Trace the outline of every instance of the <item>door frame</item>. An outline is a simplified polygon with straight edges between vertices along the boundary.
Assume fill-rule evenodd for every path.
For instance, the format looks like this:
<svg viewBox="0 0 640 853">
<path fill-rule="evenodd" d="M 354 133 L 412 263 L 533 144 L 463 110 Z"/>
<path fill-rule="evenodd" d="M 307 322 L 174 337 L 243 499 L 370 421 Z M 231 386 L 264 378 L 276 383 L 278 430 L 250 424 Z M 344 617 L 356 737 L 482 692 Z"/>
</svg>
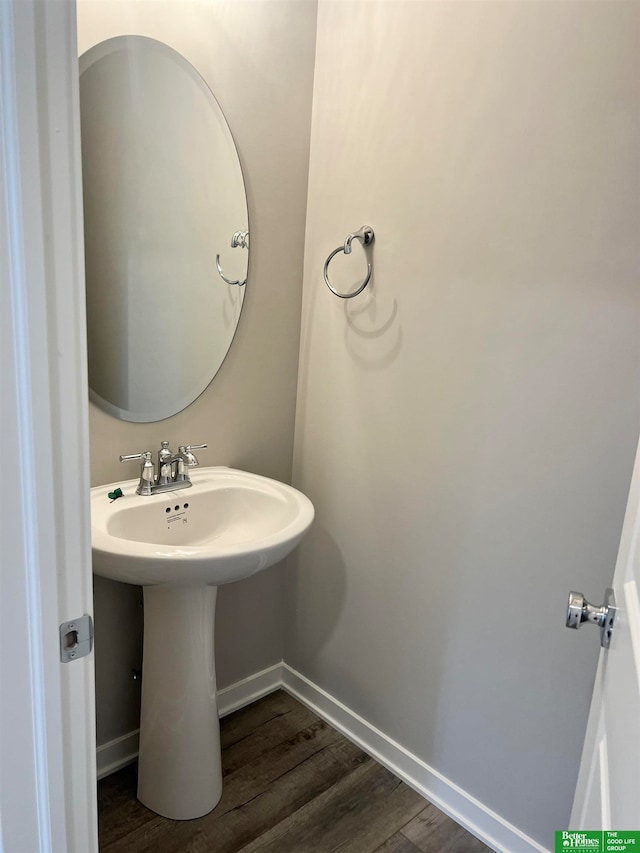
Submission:
<svg viewBox="0 0 640 853">
<path fill-rule="evenodd" d="M 0 314 L 0 444 L 3 453 L 1 501 L 0 660 L 0 851 L 91 853 L 97 849 L 94 654 L 70 663 L 60 663 L 59 624 L 85 614 L 93 616 L 89 500 L 89 452 L 78 72 L 75 3 L 17 0 L 0 3 L 0 275 L 2 299 Z"/>
</svg>

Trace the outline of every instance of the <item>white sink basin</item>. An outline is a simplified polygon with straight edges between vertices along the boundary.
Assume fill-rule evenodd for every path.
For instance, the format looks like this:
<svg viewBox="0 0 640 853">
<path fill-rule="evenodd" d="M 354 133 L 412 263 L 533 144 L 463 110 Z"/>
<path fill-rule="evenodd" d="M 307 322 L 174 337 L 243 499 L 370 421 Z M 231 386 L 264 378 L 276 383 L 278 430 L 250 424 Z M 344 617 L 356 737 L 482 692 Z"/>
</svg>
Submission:
<svg viewBox="0 0 640 853">
<path fill-rule="evenodd" d="M 225 467 L 193 469 L 190 488 L 144 496 L 135 494 L 138 479 L 91 488 L 93 570 L 98 575 L 122 582 L 143 585 L 223 584 L 249 576 L 283 559 L 299 542 L 311 524 L 314 516 L 313 506 L 306 496 L 288 485 L 257 475 Z M 125 496 L 111 502 L 107 494 L 120 486 Z"/>
<path fill-rule="evenodd" d="M 311 502 L 294 488 L 264 477 L 224 467 L 194 469 L 191 487 L 142 497 L 135 493 L 138 479 L 92 488 L 91 498 L 93 569 L 96 574 L 118 581 L 144 586 L 144 647 L 138 779 L 138 798 L 153 811 L 173 819 L 194 819 L 213 810 L 223 792 L 215 672 L 214 637 L 215 605 L 218 585 L 245 578 L 282 560 L 299 542 L 312 523 L 314 512 Z M 111 503 L 107 493 L 120 487 L 125 494 Z"/>
</svg>

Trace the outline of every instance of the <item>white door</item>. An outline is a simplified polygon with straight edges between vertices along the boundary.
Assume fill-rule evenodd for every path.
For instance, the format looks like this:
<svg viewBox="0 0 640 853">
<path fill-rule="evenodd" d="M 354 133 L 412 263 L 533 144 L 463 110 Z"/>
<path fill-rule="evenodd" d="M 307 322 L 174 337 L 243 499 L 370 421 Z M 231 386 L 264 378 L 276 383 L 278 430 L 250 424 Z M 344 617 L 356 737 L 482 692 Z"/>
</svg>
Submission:
<svg viewBox="0 0 640 853">
<path fill-rule="evenodd" d="M 59 624 L 93 612 L 90 552 L 87 402 L 77 59 L 74 3 L 21 0 L 0 2 L 0 444 L 3 453 L 0 522 L 0 852 L 10 853 L 93 853 L 97 846 L 93 654 L 66 664 L 60 661 Z"/>
<path fill-rule="evenodd" d="M 576 830 L 640 830 L 640 541 L 640 445 L 634 467 L 618 556 L 612 584 L 618 609 L 616 614 L 610 649 L 601 649 L 582 759 L 569 828 Z M 597 637 L 585 636 L 584 641 L 596 641 Z M 591 629 L 583 628 L 585 633 L 596 633 Z"/>
</svg>

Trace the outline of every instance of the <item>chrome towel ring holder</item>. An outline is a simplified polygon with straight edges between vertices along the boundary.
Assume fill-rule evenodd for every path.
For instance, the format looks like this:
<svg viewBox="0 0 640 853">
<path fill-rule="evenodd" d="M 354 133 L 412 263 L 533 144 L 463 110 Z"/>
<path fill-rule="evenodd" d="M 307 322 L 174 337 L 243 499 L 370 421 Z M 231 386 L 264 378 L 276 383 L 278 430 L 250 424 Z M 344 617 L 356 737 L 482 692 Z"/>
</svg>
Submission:
<svg viewBox="0 0 640 853">
<path fill-rule="evenodd" d="M 351 244 L 354 238 L 361 241 L 363 246 L 368 246 L 373 242 L 375 234 L 372 228 L 365 225 L 356 232 L 349 234 L 345 240 L 344 245 L 338 247 L 330 253 L 324 265 L 324 279 L 327 286 L 333 294 L 343 299 L 350 299 L 360 294 L 365 288 L 371 279 L 372 269 L 371 263 L 368 263 L 367 273 L 365 278 L 361 285 L 355 291 L 346 294 L 338 292 L 331 284 L 328 275 L 328 269 L 330 262 L 337 253 L 342 252 L 349 255 L 352 251 Z"/>
<path fill-rule="evenodd" d="M 231 241 L 231 247 L 234 248 L 238 247 L 248 249 L 249 245 L 249 232 L 238 231 L 233 234 Z M 227 278 L 223 273 L 220 263 L 220 256 L 218 252 L 216 255 L 216 264 L 217 270 L 221 278 L 229 285 L 241 287 L 245 285 L 247 280 L 246 278 L 242 281 L 238 280 L 234 281 Z"/>
</svg>

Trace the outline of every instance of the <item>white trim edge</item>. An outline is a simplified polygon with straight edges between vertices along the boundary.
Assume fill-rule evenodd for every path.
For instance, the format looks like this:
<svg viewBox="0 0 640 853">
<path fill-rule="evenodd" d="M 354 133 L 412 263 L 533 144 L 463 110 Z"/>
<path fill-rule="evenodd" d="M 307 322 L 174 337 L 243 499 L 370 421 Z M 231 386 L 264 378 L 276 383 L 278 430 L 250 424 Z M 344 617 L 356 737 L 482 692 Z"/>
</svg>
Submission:
<svg viewBox="0 0 640 853">
<path fill-rule="evenodd" d="M 219 716 L 223 717 L 254 702 L 277 689 L 282 688 L 370 755 L 430 802 L 498 853 L 551 853 L 547 849 L 438 772 L 287 664 L 281 662 L 218 691 Z M 102 778 L 137 758 L 138 731 L 134 731 L 98 747 L 98 778 Z"/>
<path fill-rule="evenodd" d="M 350 740 L 360 747 L 399 778 L 491 848 L 499 853 L 548 853 L 551 852 L 456 785 L 305 677 L 287 665 L 283 664 L 283 688 Z"/>
<path fill-rule="evenodd" d="M 111 740 L 97 747 L 96 751 L 97 763 L 97 779 L 99 780 L 113 773 L 137 759 L 139 746 L 139 728 L 126 734 Z"/>
<path fill-rule="evenodd" d="M 283 663 L 278 663 L 222 689 L 217 691 L 218 710 L 219 716 L 223 717 L 254 702 L 278 689 L 283 687 Z"/>
</svg>

